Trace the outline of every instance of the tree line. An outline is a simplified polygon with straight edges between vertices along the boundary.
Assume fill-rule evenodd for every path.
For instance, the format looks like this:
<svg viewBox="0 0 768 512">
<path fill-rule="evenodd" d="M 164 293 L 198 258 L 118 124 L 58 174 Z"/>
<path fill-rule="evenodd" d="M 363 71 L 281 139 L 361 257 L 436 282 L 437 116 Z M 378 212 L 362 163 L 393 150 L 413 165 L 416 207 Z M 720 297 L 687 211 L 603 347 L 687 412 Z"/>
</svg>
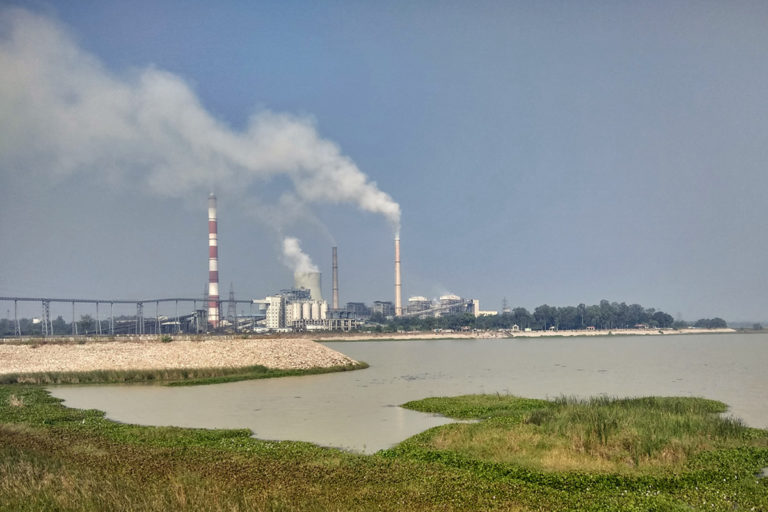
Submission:
<svg viewBox="0 0 768 512">
<path fill-rule="evenodd" d="M 39 336 L 43 334 L 43 324 L 37 319 L 19 318 L 19 326 L 22 334 L 30 336 Z M 76 321 L 76 330 L 79 335 L 85 335 L 97 333 L 97 320 L 88 314 L 81 315 L 80 320 Z M 60 315 L 51 321 L 51 326 L 55 335 L 68 335 L 72 333 L 72 323 L 67 321 Z M 0 319 L 0 336 L 13 336 L 17 330 L 14 319 Z M 109 320 L 99 320 L 102 334 L 108 332 L 109 328 Z M 116 322 L 117 321 L 132 317 L 115 317 Z"/>
<path fill-rule="evenodd" d="M 651 308 L 646 308 L 638 304 L 619 303 L 603 300 L 598 304 L 588 306 L 582 303 L 576 306 L 555 307 L 544 304 L 535 308 L 532 313 L 523 307 L 512 308 L 510 312 L 497 315 L 476 317 L 472 314 L 452 315 L 422 318 L 414 317 L 396 317 L 388 320 L 379 315 L 370 319 L 378 323 L 381 330 L 394 331 L 400 330 L 471 329 L 489 330 L 498 329 L 511 329 L 516 326 L 523 330 L 529 328 L 533 330 L 575 330 L 593 327 L 600 330 L 624 329 L 642 325 L 651 328 L 687 328 L 690 324 L 681 320 L 676 322 L 670 314 Z M 712 319 L 701 319 L 692 324 L 694 327 L 711 328 L 727 327 L 727 323 L 722 319 L 717 317 Z"/>
</svg>

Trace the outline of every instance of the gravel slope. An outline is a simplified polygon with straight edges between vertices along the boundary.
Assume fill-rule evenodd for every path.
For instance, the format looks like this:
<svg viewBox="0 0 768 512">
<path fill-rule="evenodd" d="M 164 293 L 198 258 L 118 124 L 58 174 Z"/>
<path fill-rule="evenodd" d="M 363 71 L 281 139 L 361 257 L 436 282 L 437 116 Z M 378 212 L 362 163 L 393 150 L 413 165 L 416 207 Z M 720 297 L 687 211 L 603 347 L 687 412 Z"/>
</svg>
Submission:
<svg viewBox="0 0 768 512">
<path fill-rule="evenodd" d="M 82 371 L 105 370 L 228 367 L 239 367 L 259 365 L 277 369 L 302 369 L 354 364 L 354 360 L 340 353 L 307 339 L 209 339 L 199 341 L 181 340 L 165 343 L 158 341 L 121 341 L 54 344 L 0 344 L 0 374 L 45 372 L 50 371 Z"/>
</svg>

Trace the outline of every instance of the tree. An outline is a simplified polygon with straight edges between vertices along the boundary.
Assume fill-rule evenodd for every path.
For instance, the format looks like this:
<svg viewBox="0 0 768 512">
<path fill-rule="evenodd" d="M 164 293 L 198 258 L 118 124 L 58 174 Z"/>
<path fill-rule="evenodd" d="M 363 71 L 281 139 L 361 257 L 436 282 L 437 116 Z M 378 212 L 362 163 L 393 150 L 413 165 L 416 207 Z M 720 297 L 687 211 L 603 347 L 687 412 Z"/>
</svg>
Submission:
<svg viewBox="0 0 768 512">
<path fill-rule="evenodd" d="M 580 303 L 577 307 L 577 309 L 579 317 L 579 328 L 583 330 L 586 326 L 585 322 L 586 306 L 584 303 Z"/>
<path fill-rule="evenodd" d="M 615 314 L 613 305 L 604 299 L 600 301 L 599 309 L 600 313 L 600 325 L 602 329 L 606 328 L 610 329 L 614 327 L 613 323 Z"/>
<path fill-rule="evenodd" d="M 660 311 L 658 311 L 653 314 L 652 319 L 656 326 L 662 328 L 668 328 L 672 326 L 674 322 L 674 318 L 670 315 Z"/>
<path fill-rule="evenodd" d="M 724 319 L 718 317 L 712 318 L 709 323 L 709 328 L 727 328 L 727 323 Z"/>
<path fill-rule="evenodd" d="M 557 312 L 558 316 L 557 324 L 559 329 L 571 330 L 580 328 L 581 321 L 578 308 L 573 306 L 565 306 L 567 307 L 558 308 Z"/>
<path fill-rule="evenodd" d="M 703 318 L 698 320 L 694 323 L 694 327 L 711 329 L 718 328 L 727 328 L 727 322 L 721 318 L 716 317 L 711 319 Z"/>
<path fill-rule="evenodd" d="M 557 327 L 557 309 L 544 304 L 535 309 L 533 314 L 534 324 L 537 329 L 545 330 L 551 327 Z"/>
<path fill-rule="evenodd" d="M 93 330 L 94 320 L 90 315 L 86 314 L 87 315 L 82 315 L 80 319 L 77 324 L 79 330 L 79 334 L 88 334 L 89 330 L 92 332 Z"/>
<path fill-rule="evenodd" d="M 586 308 L 585 315 L 585 326 L 592 326 L 596 327 L 600 326 L 602 329 L 602 325 L 600 319 L 600 309 L 598 305 L 593 305 Z"/>
<path fill-rule="evenodd" d="M 71 332 L 71 325 L 66 322 L 60 314 L 56 319 L 52 321 L 53 332 L 57 334 L 63 334 Z"/>
<path fill-rule="evenodd" d="M 526 308 L 521 307 L 513 308 L 512 315 L 512 319 L 513 325 L 518 325 L 520 328 L 525 329 L 531 327 L 532 322 L 533 318 Z"/>
</svg>

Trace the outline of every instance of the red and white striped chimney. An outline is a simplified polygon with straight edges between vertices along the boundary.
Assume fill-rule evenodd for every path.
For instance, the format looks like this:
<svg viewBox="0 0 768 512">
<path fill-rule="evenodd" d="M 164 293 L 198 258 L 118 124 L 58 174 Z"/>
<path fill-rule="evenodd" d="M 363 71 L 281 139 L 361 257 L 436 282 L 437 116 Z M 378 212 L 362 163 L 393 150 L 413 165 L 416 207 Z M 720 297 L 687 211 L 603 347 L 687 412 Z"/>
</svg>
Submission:
<svg viewBox="0 0 768 512">
<path fill-rule="evenodd" d="M 217 215 L 216 198 L 214 194 L 210 193 L 208 201 L 209 248 L 209 267 L 208 304 L 208 322 L 214 329 L 218 327 L 219 323 L 219 305 L 218 252 L 217 227 Z"/>
</svg>

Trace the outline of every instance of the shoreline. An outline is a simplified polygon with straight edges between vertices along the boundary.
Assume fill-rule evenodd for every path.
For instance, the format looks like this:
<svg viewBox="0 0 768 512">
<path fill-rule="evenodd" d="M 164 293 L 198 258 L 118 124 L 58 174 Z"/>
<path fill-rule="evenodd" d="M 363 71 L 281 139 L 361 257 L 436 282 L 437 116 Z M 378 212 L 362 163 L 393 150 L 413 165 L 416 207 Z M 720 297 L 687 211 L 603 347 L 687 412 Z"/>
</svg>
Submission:
<svg viewBox="0 0 768 512">
<path fill-rule="evenodd" d="M 737 334 L 738 330 L 730 328 L 722 328 L 718 329 L 686 329 L 682 330 L 668 329 L 623 329 L 601 330 L 537 331 L 492 331 L 458 332 L 443 331 L 437 332 L 424 332 L 418 331 L 390 333 L 351 333 L 342 335 L 329 333 L 327 337 L 315 335 L 313 339 L 322 342 L 370 341 L 443 340 L 466 339 L 504 339 L 527 338 L 586 337 L 647 336 L 705 334 Z"/>
<path fill-rule="evenodd" d="M 379 333 L 293 333 L 289 335 L 249 336 L 180 336 L 167 343 L 158 335 L 133 336 L 106 338 L 61 337 L 55 338 L 7 338 L 0 341 L 0 376 L 42 374 L 58 374 L 107 371 L 116 372 L 221 369 L 230 372 L 234 369 L 262 366 L 274 370 L 302 370 L 347 367 L 359 367 L 360 363 L 335 350 L 325 347 L 324 342 L 442 340 L 539 338 L 608 336 L 645 336 L 736 333 L 736 329 L 618 329 L 607 331 L 588 330 L 566 331 L 537 331 L 413 332 Z"/>
</svg>

